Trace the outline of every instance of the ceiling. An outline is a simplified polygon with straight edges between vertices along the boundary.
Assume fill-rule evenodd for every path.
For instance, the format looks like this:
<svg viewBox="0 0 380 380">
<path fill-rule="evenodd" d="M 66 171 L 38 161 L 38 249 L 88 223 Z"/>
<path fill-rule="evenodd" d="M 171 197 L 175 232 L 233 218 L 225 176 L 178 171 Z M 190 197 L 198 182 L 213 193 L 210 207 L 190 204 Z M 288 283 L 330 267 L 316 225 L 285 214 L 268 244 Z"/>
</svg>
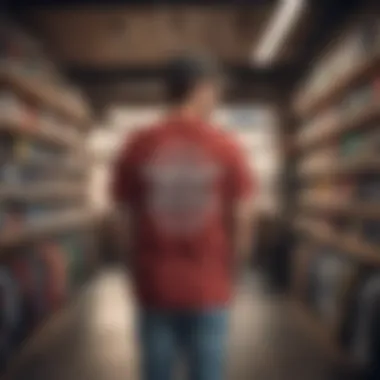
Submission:
<svg viewBox="0 0 380 380">
<path fill-rule="evenodd" d="M 64 63 L 100 67 L 119 67 L 123 65 L 157 65 L 165 61 L 171 53 L 185 49 L 211 52 L 227 62 L 245 63 L 249 57 L 271 12 L 271 6 L 260 6 L 246 10 L 233 7 L 215 8 L 193 7 L 164 7 L 160 9 L 117 7 L 105 10 L 97 9 L 89 9 L 54 11 L 42 11 L 32 14 L 34 21 L 38 24 L 41 31 L 48 36 L 48 42 L 52 47 L 57 58 Z"/>
<path fill-rule="evenodd" d="M 145 0 L 116 2 L 82 1 L 43 1 L 39 3 L 13 0 L 12 12 L 37 33 L 56 60 L 73 80 L 77 82 L 91 97 L 97 107 L 111 102 L 142 101 L 156 101 L 162 98 L 162 87 L 160 81 L 165 73 L 165 61 L 175 51 L 194 51 L 211 53 L 221 59 L 232 79 L 231 93 L 233 98 L 273 97 L 273 93 L 293 85 L 299 78 L 318 48 L 328 36 L 332 27 L 352 0 L 330 0 L 308 1 L 302 17 L 288 37 L 272 67 L 255 67 L 251 58 L 279 1 L 264 0 L 246 1 L 242 7 L 240 2 L 217 2 L 212 0 L 190 4 L 180 1 L 150 1 Z"/>
</svg>

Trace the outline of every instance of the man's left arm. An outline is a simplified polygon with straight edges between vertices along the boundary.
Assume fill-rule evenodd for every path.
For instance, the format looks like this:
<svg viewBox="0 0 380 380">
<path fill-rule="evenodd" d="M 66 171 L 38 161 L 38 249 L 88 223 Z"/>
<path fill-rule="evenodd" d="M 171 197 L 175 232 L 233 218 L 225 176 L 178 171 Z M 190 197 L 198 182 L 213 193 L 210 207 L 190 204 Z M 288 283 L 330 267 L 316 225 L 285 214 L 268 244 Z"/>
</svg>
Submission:
<svg viewBox="0 0 380 380">
<path fill-rule="evenodd" d="M 133 255 L 134 249 L 132 229 L 134 224 L 133 215 L 133 204 L 136 193 L 137 180 L 136 171 L 136 163 L 135 161 L 137 140 L 133 139 L 125 145 L 119 154 L 115 162 L 111 176 L 111 197 L 113 201 L 113 221 L 115 236 L 115 241 L 117 245 L 118 255 L 122 263 L 131 267 L 133 266 Z"/>
<path fill-rule="evenodd" d="M 252 172 L 248 164 L 247 160 L 239 146 L 235 145 L 231 151 L 231 177 L 230 182 L 231 190 L 232 212 L 232 240 L 235 253 L 237 255 L 236 262 L 239 271 L 243 268 L 248 267 L 252 258 L 253 241 L 254 237 L 255 215 L 255 205 L 256 181 Z"/>
</svg>

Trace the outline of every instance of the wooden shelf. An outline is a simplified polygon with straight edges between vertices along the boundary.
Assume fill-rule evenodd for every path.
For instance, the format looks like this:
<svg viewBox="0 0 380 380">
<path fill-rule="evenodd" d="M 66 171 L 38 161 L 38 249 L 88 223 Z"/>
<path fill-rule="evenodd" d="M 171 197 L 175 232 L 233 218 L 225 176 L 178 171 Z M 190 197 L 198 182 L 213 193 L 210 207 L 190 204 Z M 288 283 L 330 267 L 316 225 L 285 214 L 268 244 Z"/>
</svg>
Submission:
<svg viewBox="0 0 380 380">
<path fill-rule="evenodd" d="M 347 73 L 335 82 L 332 86 L 327 88 L 316 97 L 313 99 L 307 99 L 306 95 L 301 93 L 296 102 L 296 111 L 300 116 L 305 118 L 315 114 L 335 102 L 354 85 L 364 79 L 374 74 L 380 67 L 380 55 L 370 59 L 369 59 L 361 64 L 350 72 Z"/>
<path fill-rule="evenodd" d="M 380 202 L 362 202 L 338 203 L 340 202 L 324 199 L 319 199 L 315 198 L 300 201 L 298 206 L 302 209 L 310 210 L 326 214 L 342 214 L 350 216 L 354 216 L 360 218 L 376 219 L 380 219 Z"/>
<path fill-rule="evenodd" d="M 3 68 L 0 72 L 0 81 L 9 86 L 17 93 L 25 97 L 27 97 L 53 110 L 77 124 L 77 125 L 85 127 L 89 125 L 90 119 L 87 110 L 82 106 L 76 102 L 71 102 L 71 104 L 62 96 L 62 92 L 58 89 L 49 84 L 35 78 L 31 78 L 21 74 L 17 74 L 8 68 Z"/>
<path fill-rule="evenodd" d="M 299 173 L 299 178 L 312 179 L 316 179 L 319 177 L 329 175 L 347 175 L 370 171 L 373 172 L 380 172 L 380 156 L 362 154 L 362 155 L 349 158 L 345 158 L 338 162 L 329 163 L 311 171 L 307 172 L 303 172 Z"/>
<path fill-rule="evenodd" d="M 4 233 L 0 234 L 0 246 L 3 248 L 12 246 L 23 242 L 27 240 L 49 235 L 70 228 L 74 228 L 91 223 L 95 223 L 97 220 L 96 213 L 89 210 L 82 210 L 80 211 L 71 211 L 48 217 L 30 226 L 27 226 L 21 230 L 15 231 L 11 233 Z"/>
<path fill-rule="evenodd" d="M 331 359 L 338 364 L 354 370 L 359 370 L 360 366 L 350 354 L 340 346 L 330 328 L 324 324 L 322 320 L 310 310 L 300 301 L 294 297 L 290 297 L 288 301 L 290 308 L 292 314 L 299 325 L 316 344 L 323 349 L 323 350 L 329 357 Z"/>
<path fill-rule="evenodd" d="M 362 155 L 346 159 L 342 163 L 337 164 L 337 168 L 336 173 L 348 174 L 353 173 L 358 173 L 368 171 L 376 171 L 380 172 L 380 156 L 371 155 L 363 154 Z"/>
<path fill-rule="evenodd" d="M 363 126 L 363 124 L 369 123 L 375 119 L 380 117 L 380 104 L 369 104 L 351 118 L 346 118 L 343 120 L 338 120 L 336 123 L 332 124 L 328 131 L 307 141 L 297 145 L 298 151 L 303 152 L 315 147 L 319 145 L 324 142 L 335 139 L 339 137 L 345 133 L 356 130 Z"/>
<path fill-rule="evenodd" d="M 0 200 L 12 199 L 12 200 L 35 201 L 47 200 L 61 198 L 69 198 L 83 194 L 84 194 L 85 190 L 83 186 L 76 183 L 74 184 L 66 182 L 43 182 L 39 184 L 14 186 L 4 186 L 0 187 Z"/>
<path fill-rule="evenodd" d="M 74 173 L 88 174 L 87 168 L 80 158 L 76 158 L 76 160 L 66 161 L 65 160 L 59 161 L 47 161 L 43 159 L 41 160 L 36 160 L 30 163 L 28 163 L 28 167 L 39 168 L 46 173 L 50 174 L 51 173 L 55 173 L 59 172 L 67 174 Z"/>
<path fill-rule="evenodd" d="M 69 135 L 63 131 L 53 127 L 51 128 L 42 128 L 38 126 L 30 124 L 26 122 L 22 122 L 18 121 L 11 117 L 7 117 L 7 115 L 0 115 L 0 131 L 6 131 L 12 134 L 31 137 L 32 138 L 45 141 L 59 146 L 70 148 L 74 148 L 78 147 L 80 143 L 79 139 Z"/>
<path fill-rule="evenodd" d="M 360 240 L 354 236 L 346 235 L 338 235 L 324 226 L 319 223 L 308 223 L 304 221 L 295 222 L 295 229 L 302 233 L 305 233 L 312 238 L 324 244 L 328 245 L 337 249 L 339 253 L 344 254 L 353 259 L 370 266 L 380 267 L 380 247 L 373 244 L 369 244 Z"/>
</svg>

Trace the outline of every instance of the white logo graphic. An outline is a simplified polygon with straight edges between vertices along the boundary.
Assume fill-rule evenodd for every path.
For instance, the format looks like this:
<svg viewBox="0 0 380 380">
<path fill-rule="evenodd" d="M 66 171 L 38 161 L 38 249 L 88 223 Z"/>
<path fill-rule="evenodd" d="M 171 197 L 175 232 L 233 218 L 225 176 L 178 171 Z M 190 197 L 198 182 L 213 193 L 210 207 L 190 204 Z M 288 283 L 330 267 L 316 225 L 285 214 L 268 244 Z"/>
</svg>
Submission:
<svg viewBox="0 0 380 380">
<path fill-rule="evenodd" d="M 218 179 L 221 173 L 220 169 L 212 159 L 198 146 L 185 141 L 176 140 L 158 147 L 145 168 L 145 177 L 148 182 L 148 203 L 149 211 L 156 225 L 166 233 L 176 236 L 191 235 L 201 230 L 217 209 L 218 203 L 216 188 Z"/>
</svg>

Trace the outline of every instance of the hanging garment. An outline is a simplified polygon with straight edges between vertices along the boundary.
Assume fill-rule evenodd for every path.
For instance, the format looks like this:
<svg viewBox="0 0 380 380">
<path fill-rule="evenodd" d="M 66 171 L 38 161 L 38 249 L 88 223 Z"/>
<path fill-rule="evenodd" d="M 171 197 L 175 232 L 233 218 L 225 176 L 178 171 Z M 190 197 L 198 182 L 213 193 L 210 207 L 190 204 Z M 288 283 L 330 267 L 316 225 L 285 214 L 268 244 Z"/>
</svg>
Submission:
<svg viewBox="0 0 380 380">
<path fill-rule="evenodd" d="M 36 269 L 33 265 L 28 254 L 20 254 L 12 262 L 11 269 L 12 267 L 12 272 L 20 287 L 20 291 L 22 298 L 22 320 L 20 324 L 20 332 L 19 330 L 20 340 L 22 340 L 29 334 L 36 324 L 38 320 L 38 301 L 37 303 L 38 292 L 37 285 L 38 287 Z"/>
<path fill-rule="evenodd" d="M 359 362 L 366 366 L 371 365 L 371 342 L 373 323 L 371 326 L 371 321 L 375 312 L 377 303 L 380 298 L 380 275 L 378 274 L 367 280 L 359 294 L 358 310 L 359 310 L 357 321 L 354 330 L 355 331 L 351 348 L 352 352 Z"/>
<path fill-rule="evenodd" d="M 18 285 L 14 280 L 9 270 L 4 267 L 0 267 L 0 289 L 2 297 L 1 298 L 2 306 L 0 310 L 2 323 L 0 333 L 0 365 L 5 363 L 14 346 L 13 338 L 21 317 L 21 305 L 20 294 Z"/>
<path fill-rule="evenodd" d="M 29 260 L 30 264 L 33 268 L 35 276 L 36 296 L 35 300 L 36 304 L 35 306 L 36 310 L 36 315 L 37 321 L 42 320 L 48 313 L 49 308 L 48 303 L 47 291 L 48 285 L 48 269 L 47 265 L 36 248 L 31 249 Z"/>
<path fill-rule="evenodd" d="M 366 369 L 366 375 L 365 380 L 376 380 L 380 379 L 380 326 L 379 322 L 380 318 L 380 297 L 373 303 L 372 313 L 369 319 L 369 329 L 370 333 L 369 340 L 369 354 L 368 363 Z"/>
<path fill-rule="evenodd" d="M 350 288 L 354 280 L 357 271 L 351 261 L 344 259 L 342 254 L 326 249 L 319 255 L 312 265 L 312 272 L 313 296 L 312 301 L 319 314 L 329 324 L 335 324 L 338 320 L 345 292 Z"/>
<path fill-rule="evenodd" d="M 333 318 L 336 313 L 336 294 L 338 289 L 340 277 L 340 273 L 343 269 L 341 260 L 334 256 L 325 256 L 321 262 L 319 267 L 319 271 L 318 275 L 319 279 L 319 286 L 317 300 L 318 309 L 323 317 L 330 322 Z"/>
<path fill-rule="evenodd" d="M 67 297 L 68 288 L 67 275 L 67 264 L 65 255 L 59 246 L 59 245 L 54 242 L 44 242 L 39 248 L 39 253 L 46 266 L 46 272 L 47 286 L 46 291 L 49 307 L 49 311 L 53 312 L 61 307 L 64 303 Z"/>
</svg>

